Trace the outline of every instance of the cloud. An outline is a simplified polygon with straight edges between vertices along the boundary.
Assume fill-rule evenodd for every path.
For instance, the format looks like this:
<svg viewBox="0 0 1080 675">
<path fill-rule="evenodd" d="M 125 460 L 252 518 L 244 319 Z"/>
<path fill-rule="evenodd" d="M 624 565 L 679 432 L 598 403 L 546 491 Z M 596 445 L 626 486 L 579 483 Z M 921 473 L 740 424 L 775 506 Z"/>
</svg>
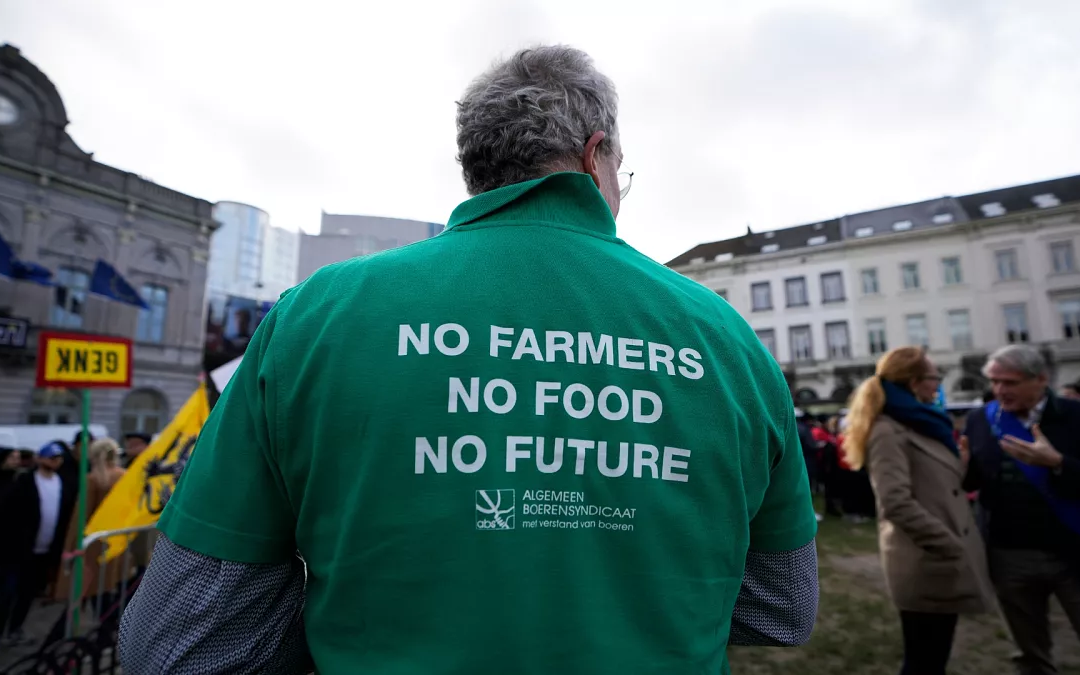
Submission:
<svg viewBox="0 0 1080 675">
<path fill-rule="evenodd" d="M 649 134 L 647 168 L 664 175 L 663 199 L 649 202 L 647 211 L 667 210 L 678 228 L 680 246 L 659 242 L 649 249 L 677 253 L 690 243 L 738 235 L 749 221 L 756 229 L 796 224 L 891 204 L 1075 172 L 1078 168 L 1061 137 L 1079 138 L 1064 122 L 1063 110 L 1080 113 L 1076 91 L 1052 85 L 1052 78 L 1076 79 L 1062 64 L 1076 61 L 1074 43 L 1048 38 L 1056 48 L 1033 59 L 1027 48 L 1033 35 L 1062 35 L 1062 29 L 1045 16 L 1025 27 L 1036 32 L 1019 42 L 1010 27 L 1016 17 L 990 8 L 971 13 L 914 13 L 860 14 L 829 7 L 803 7 L 765 11 L 723 35 L 665 36 L 658 48 L 666 67 L 620 83 L 623 91 L 636 92 L 624 108 L 624 141 L 633 155 L 633 135 Z M 667 149 L 655 147 L 658 130 L 666 140 Z M 1046 106 L 1029 105 L 1042 98 Z"/>
<path fill-rule="evenodd" d="M 497 57 L 537 42 L 564 42 L 587 50 L 620 88 L 623 147 L 636 181 L 619 219 L 621 237 L 661 261 L 699 243 L 761 229 L 809 222 L 860 210 L 1075 173 L 1080 170 L 1073 148 L 1080 146 L 1080 44 L 1071 28 L 1080 24 L 1080 2 L 1037 0 L 1023 4 L 1000 0 L 882 0 L 868 4 L 840 0 L 751 0 L 706 4 L 675 0 L 659 6 L 568 0 L 410 2 L 370 7 L 321 1 L 279 9 L 262 3 L 193 1 L 181 4 L 42 0 L 5 5 L 0 40 L 14 42 L 55 81 L 68 106 L 74 138 L 101 159 L 201 197 L 251 202 L 269 211 L 275 224 L 317 228 L 320 209 L 443 221 L 465 194 L 454 155 L 454 102 L 468 82 Z"/>
</svg>

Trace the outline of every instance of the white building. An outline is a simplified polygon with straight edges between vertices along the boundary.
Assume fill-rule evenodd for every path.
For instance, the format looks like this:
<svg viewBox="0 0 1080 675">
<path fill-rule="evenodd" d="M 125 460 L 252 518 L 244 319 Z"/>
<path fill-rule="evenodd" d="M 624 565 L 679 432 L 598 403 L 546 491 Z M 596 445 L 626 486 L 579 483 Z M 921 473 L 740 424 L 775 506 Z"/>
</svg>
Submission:
<svg viewBox="0 0 1080 675">
<path fill-rule="evenodd" d="M 269 214 L 253 206 L 235 202 L 220 202 L 214 205 L 214 217 L 221 225 L 211 239 L 208 273 L 208 292 L 213 297 L 231 296 L 269 302 L 276 301 L 282 292 L 296 284 L 297 257 L 299 250 L 299 233 L 271 226 Z"/>
<path fill-rule="evenodd" d="M 261 264 L 262 295 L 256 297 L 262 300 L 275 301 L 284 291 L 298 284 L 297 273 L 299 254 L 299 232 L 271 226 L 266 229 Z"/>
<path fill-rule="evenodd" d="M 1039 345 L 1053 362 L 1058 383 L 1080 379 L 1080 269 L 1076 253 L 1080 243 L 1080 176 L 953 198 L 946 198 L 846 216 L 838 219 L 700 245 L 669 262 L 669 266 L 722 294 L 747 320 L 785 368 L 797 399 L 807 402 L 817 399 L 844 400 L 858 381 L 872 373 L 876 357 L 891 347 L 923 343 L 943 370 L 949 400 L 976 398 L 986 385 L 978 372 L 988 352 L 1012 341 Z"/>
</svg>

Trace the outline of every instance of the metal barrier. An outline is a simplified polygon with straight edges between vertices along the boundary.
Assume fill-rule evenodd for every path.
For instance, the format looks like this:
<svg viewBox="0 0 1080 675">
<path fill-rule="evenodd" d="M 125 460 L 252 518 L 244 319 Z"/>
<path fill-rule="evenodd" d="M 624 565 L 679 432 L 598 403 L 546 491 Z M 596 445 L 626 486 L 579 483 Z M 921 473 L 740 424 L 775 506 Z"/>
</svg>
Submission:
<svg viewBox="0 0 1080 675">
<path fill-rule="evenodd" d="M 82 548 L 65 556 L 64 573 L 70 573 L 76 557 L 84 556 L 91 546 L 96 543 L 117 535 L 137 535 L 141 533 L 154 531 L 157 522 L 149 525 L 96 532 L 84 538 Z M 122 615 L 127 599 L 128 583 L 132 576 L 131 557 L 131 544 L 136 540 L 132 537 L 121 556 L 118 604 L 118 616 Z M 92 596 L 95 601 L 94 615 L 95 621 L 100 622 L 102 615 L 102 605 L 106 595 L 105 583 L 107 568 L 104 559 L 105 548 L 103 546 L 102 557 L 98 561 L 97 586 L 96 593 Z M 72 624 L 82 604 L 82 598 L 75 598 L 75 585 L 71 584 L 66 612 L 64 638 L 72 638 L 80 627 Z M 84 575 L 87 562 L 84 558 Z M 84 593 L 89 589 L 82 589 Z"/>
<path fill-rule="evenodd" d="M 120 557 L 120 571 L 118 584 L 110 588 L 104 587 L 108 569 L 102 559 L 97 560 L 98 566 L 96 589 L 84 589 L 85 596 L 76 598 L 72 582 L 64 612 L 62 632 L 59 620 L 39 650 L 22 658 L 5 668 L 0 665 L 0 675 L 25 675 L 43 673 L 69 674 L 76 673 L 114 673 L 118 668 L 117 645 L 119 621 L 131 593 L 137 588 L 141 575 L 133 564 L 131 540 Z M 155 523 L 150 525 L 95 533 L 85 538 L 82 549 L 64 555 L 62 573 L 70 579 L 75 559 L 86 554 L 92 545 L 114 535 L 136 535 L 156 529 Z M 75 618 L 85 603 L 83 598 L 92 600 L 93 613 L 83 617 L 76 625 Z"/>
</svg>

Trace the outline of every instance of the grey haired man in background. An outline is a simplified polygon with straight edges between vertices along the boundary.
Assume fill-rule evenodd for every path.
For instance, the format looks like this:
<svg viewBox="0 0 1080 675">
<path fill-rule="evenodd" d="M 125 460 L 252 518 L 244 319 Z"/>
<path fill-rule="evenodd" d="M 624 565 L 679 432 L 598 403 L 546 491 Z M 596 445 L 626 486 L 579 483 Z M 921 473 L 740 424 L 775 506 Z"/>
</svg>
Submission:
<svg viewBox="0 0 1080 675">
<path fill-rule="evenodd" d="M 1003 613 L 1021 653 L 1016 660 L 1017 675 L 1049 675 L 1058 672 L 1053 662 L 1049 609 L 1050 596 L 1056 596 L 1080 637 L 1080 402 L 1057 396 L 1049 387 L 1049 370 L 1042 354 L 1028 345 L 1011 345 L 991 354 L 984 370 L 993 390 L 994 400 L 969 415 L 963 440 L 972 455 L 964 488 L 978 493 L 991 575 Z"/>
</svg>

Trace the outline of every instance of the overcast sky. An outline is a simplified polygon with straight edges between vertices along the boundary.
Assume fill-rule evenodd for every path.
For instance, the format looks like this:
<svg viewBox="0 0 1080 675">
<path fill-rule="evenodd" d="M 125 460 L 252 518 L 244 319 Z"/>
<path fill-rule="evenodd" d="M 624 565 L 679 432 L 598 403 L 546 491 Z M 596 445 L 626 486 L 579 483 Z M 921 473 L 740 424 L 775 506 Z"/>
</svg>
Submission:
<svg viewBox="0 0 1080 675">
<path fill-rule="evenodd" d="M 99 0 L 0 0 L 0 41 L 13 43 L 54 81 L 66 103 L 73 139 L 100 160 L 204 199 L 245 201 L 269 211 L 273 225 L 317 232 L 321 210 L 442 221 L 465 196 L 455 155 L 454 102 L 469 81 L 496 57 L 537 42 L 563 42 L 585 49 L 617 83 L 625 164 L 637 174 L 619 217 L 620 236 L 662 262 L 700 242 L 807 222 L 888 205 L 1080 173 L 1080 2 L 1073 0 L 749 0 L 745 2 L 546 0 L 457 0 L 382 3 Z"/>
</svg>

